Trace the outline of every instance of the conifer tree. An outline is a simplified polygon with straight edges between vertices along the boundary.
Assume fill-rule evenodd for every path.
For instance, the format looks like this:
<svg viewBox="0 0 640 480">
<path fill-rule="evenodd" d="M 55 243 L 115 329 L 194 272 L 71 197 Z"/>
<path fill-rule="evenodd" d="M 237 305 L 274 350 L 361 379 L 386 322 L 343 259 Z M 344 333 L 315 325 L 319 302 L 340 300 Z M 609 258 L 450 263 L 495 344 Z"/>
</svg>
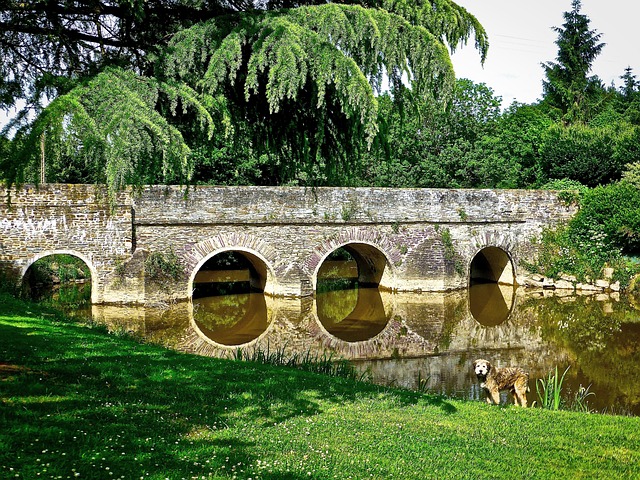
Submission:
<svg viewBox="0 0 640 480">
<path fill-rule="evenodd" d="M 633 72 L 632 66 L 628 66 L 625 70 L 624 74 L 619 78 L 624 81 L 621 89 L 621 93 L 625 101 L 630 102 L 634 99 L 638 92 L 638 88 L 640 87 L 640 82 L 637 81 L 637 77 Z"/>
<path fill-rule="evenodd" d="M 590 113 L 591 102 L 603 89 L 600 79 L 596 76 L 589 76 L 593 62 L 606 44 L 600 43 L 601 35 L 590 28 L 590 19 L 580 12 L 581 6 L 580 0 L 572 0 L 572 10 L 564 13 L 565 23 L 560 27 L 553 27 L 559 35 L 555 43 L 558 47 L 558 54 L 555 62 L 547 62 L 542 64 L 545 70 L 546 80 L 543 80 L 544 102 L 549 106 L 559 110 L 565 123 L 571 123 L 587 119 Z"/>
</svg>

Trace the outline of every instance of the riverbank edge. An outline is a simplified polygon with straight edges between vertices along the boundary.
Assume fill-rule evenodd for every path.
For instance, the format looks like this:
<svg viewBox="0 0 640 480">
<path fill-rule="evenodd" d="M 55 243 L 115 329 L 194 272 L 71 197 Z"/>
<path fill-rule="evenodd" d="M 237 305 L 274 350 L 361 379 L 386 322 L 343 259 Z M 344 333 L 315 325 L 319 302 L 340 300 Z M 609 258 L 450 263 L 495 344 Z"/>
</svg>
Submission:
<svg viewBox="0 0 640 480">
<path fill-rule="evenodd" d="M 574 292 L 597 293 L 608 293 L 625 291 L 634 289 L 638 281 L 638 276 L 633 278 L 629 288 L 623 289 L 619 281 L 612 281 L 611 275 L 604 278 L 586 282 L 579 281 L 574 275 L 562 274 L 557 278 L 548 277 L 541 274 L 534 274 L 526 272 L 518 276 L 516 280 L 517 285 L 526 288 L 540 288 L 548 290 L 569 290 Z"/>
<path fill-rule="evenodd" d="M 521 476 L 541 478 L 612 477 L 640 478 L 640 418 L 500 407 L 389 388 L 266 365 L 200 357 L 142 344 L 134 338 L 109 334 L 105 329 L 78 326 L 54 311 L 0 294 L 0 324 L 1 386 L 0 418 L 5 426 L 0 433 L 0 474 L 24 479 L 45 475 L 87 478 L 134 478 L 262 478 L 266 479 L 391 478 L 511 478 Z"/>
</svg>

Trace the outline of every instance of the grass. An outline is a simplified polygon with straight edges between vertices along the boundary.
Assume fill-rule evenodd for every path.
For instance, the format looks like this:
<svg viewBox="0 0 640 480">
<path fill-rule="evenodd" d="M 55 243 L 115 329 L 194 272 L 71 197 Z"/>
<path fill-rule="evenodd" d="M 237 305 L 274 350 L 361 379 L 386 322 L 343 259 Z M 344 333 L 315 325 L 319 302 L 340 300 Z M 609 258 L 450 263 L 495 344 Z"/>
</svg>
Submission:
<svg viewBox="0 0 640 480">
<path fill-rule="evenodd" d="M 310 479 L 537 478 L 640 478 L 640 419 L 562 411 L 489 406 L 482 402 L 456 401 L 423 393 L 377 387 L 369 384 L 282 367 L 188 355 L 145 344 L 128 337 L 108 334 L 104 329 L 79 326 L 39 306 L 0 295 L 0 478 L 178 479 L 207 478 L 277 479 L 292 480 Z"/>
</svg>

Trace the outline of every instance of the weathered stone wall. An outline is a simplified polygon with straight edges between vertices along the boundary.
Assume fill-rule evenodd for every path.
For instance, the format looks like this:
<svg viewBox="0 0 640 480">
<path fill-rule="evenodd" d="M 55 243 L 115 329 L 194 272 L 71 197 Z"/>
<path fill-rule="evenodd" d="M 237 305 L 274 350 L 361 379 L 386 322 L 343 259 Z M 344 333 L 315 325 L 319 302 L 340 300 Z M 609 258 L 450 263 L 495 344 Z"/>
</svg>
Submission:
<svg viewBox="0 0 640 480">
<path fill-rule="evenodd" d="M 350 188 L 226 187 L 196 187 L 186 192 L 180 187 L 152 186 L 135 195 L 124 191 L 118 198 L 116 207 L 110 211 L 103 189 L 84 185 L 46 185 L 37 190 L 29 186 L 12 193 L 12 207 L 4 206 L 0 234 L 0 262 L 23 272 L 36 259 L 49 252 L 63 251 L 76 254 L 88 262 L 94 276 L 94 302 L 158 303 L 190 297 L 193 279 L 199 267 L 210 257 L 225 250 L 246 252 L 265 265 L 267 293 L 291 296 L 311 295 L 314 290 L 317 270 L 327 255 L 340 246 L 351 245 L 367 262 L 371 271 L 381 275 L 380 286 L 396 290 L 442 291 L 467 286 L 470 262 L 479 250 L 488 246 L 500 247 L 510 256 L 517 274 L 521 260 L 530 258 L 534 251 L 531 240 L 542 228 L 570 218 L 574 210 L 560 202 L 553 191 Z M 171 251 L 178 255 L 186 271 L 183 280 L 157 283 L 144 276 L 144 260 L 149 253 Z"/>
<path fill-rule="evenodd" d="M 131 196 L 126 191 L 119 194 L 110 208 L 106 189 L 92 185 L 71 185 L 55 184 L 36 187 L 29 185 L 3 193 L 5 201 L 0 203 L 0 266 L 21 278 L 32 263 L 45 256 L 57 253 L 69 253 L 80 257 L 90 268 L 93 282 L 92 299 L 95 303 L 104 302 L 103 293 L 110 274 L 118 263 L 130 258 L 133 243 Z"/>
</svg>

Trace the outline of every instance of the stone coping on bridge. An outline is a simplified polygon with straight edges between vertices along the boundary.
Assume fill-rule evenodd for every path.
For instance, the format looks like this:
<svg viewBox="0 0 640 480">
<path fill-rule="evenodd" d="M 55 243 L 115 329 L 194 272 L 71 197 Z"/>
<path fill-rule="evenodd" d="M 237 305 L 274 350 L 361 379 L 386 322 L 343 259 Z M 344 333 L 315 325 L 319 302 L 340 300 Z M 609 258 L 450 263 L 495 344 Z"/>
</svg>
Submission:
<svg viewBox="0 0 640 480">
<path fill-rule="evenodd" d="M 411 189 L 348 187 L 237 187 L 197 186 L 187 189 L 177 186 L 151 186 L 143 189 L 132 200 L 136 213 L 135 223 L 145 225 L 190 223 L 188 224 L 247 224 L 308 224 L 349 223 L 369 224 L 420 223 L 517 223 L 533 220 L 543 222 L 557 220 L 559 216 L 569 218 L 575 209 L 568 207 L 558 209 L 558 192 L 541 190 L 443 189 Z"/>
</svg>

